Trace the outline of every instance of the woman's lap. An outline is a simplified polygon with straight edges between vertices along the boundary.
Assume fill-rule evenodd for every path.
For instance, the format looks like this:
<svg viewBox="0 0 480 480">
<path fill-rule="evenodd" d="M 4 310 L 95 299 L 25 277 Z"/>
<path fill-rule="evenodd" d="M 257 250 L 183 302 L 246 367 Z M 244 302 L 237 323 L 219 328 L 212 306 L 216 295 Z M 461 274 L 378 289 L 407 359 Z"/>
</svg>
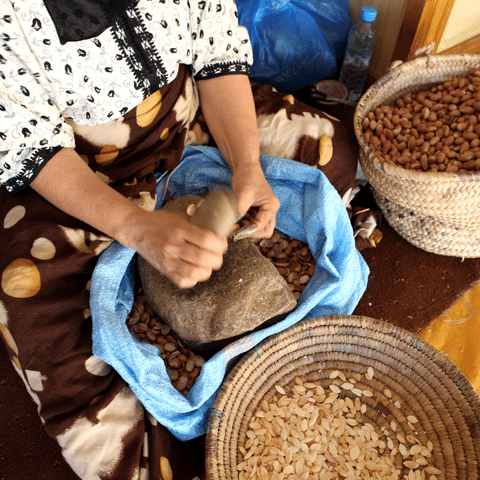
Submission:
<svg viewBox="0 0 480 480">
<path fill-rule="evenodd" d="M 0 319 L 1 329 L 13 366 L 24 382 L 32 398 L 37 404 L 40 417 L 48 434 L 57 440 L 68 463 L 81 478 L 107 478 L 118 479 L 141 478 L 140 468 L 146 470 L 142 478 L 160 478 L 161 462 L 164 469 L 179 463 L 182 469 L 190 464 L 190 471 L 184 476 L 176 471 L 175 478 L 192 479 L 195 475 L 193 462 L 185 462 L 186 452 L 181 453 L 181 445 L 172 438 L 171 434 L 149 417 L 128 386 L 111 367 L 92 355 L 92 326 L 89 314 L 89 282 L 99 253 L 112 242 L 108 238 L 83 229 L 80 222 L 72 221 L 29 189 L 14 196 L 9 195 L 2 186 L 0 193 L 0 203 L 2 207 L 2 247 L 7 245 L 0 258 L 0 268 L 2 272 L 2 288 L 0 292 Z"/>
<path fill-rule="evenodd" d="M 28 187 L 14 196 L 0 186 L 0 219 L 3 231 L 0 237 L 0 269 L 2 276 L 0 295 L 0 326 L 12 363 L 38 407 L 39 415 L 47 433 L 58 441 L 65 459 L 80 478 L 101 479 L 171 478 L 173 469 L 175 479 L 192 479 L 196 473 L 192 457 L 188 450 L 148 414 L 128 386 L 112 368 L 92 354 L 92 325 L 89 308 L 89 283 L 99 254 L 111 244 L 111 239 L 59 211 Z M 163 99 L 165 114 L 158 112 L 155 118 L 141 117 L 142 108 L 127 114 L 122 122 L 130 129 L 129 144 L 115 152 L 111 145 L 95 145 L 88 140 L 95 137 L 91 131 L 77 133 L 78 151 L 93 169 L 113 181 L 118 190 L 142 204 L 146 208 L 153 208 L 155 184 L 153 172 L 160 162 L 175 162 L 179 159 L 166 155 L 159 161 L 154 143 L 167 126 L 173 135 L 163 143 L 169 146 L 183 144 L 185 133 L 175 134 L 180 128 L 173 101 L 168 107 Z M 186 74 L 172 88 L 176 96 L 190 79 Z M 142 142 L 150 155 L 141 156 Z"/>
</svg>

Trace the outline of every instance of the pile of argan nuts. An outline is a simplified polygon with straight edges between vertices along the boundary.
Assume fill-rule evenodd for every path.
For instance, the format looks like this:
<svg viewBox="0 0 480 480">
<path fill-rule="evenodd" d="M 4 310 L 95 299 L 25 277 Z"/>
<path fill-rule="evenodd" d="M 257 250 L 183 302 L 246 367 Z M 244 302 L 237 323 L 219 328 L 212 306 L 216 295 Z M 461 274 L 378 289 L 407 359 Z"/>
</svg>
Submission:
<svg viewBox="0 0 480 480">
<path fill-rule="evenodd" d="M 314 272 L 316 264 L 308 245 L 277 230 L 275 230 L 272 236 L 268 239 L 252 240 L 262 254 L 271 261 L 288 285 L 297 301 L 302 292 L 310 280 Z M 245 226 L 251 223 L 254 214 L 252 208 L 243 218 L 240 222 L 240 226 Z"/>
<path fill-rule="evenodd" d="M 434 443 L 418 433 L 423 428 L 415 415 L 407 415 L 401 424 L 387 417 L 387 421 L 380 424 L 372 423 L 367 413 L 368 404 L 364 397 L 383 397 L 382 405 L 389 406 L 393 402 L 397 411 L 403 407 L 399 400 L 392 401 L 392 393 L 387 387 L 381 391 L 359 387 L 364 381 L 348 378 L 342 370 L 332 370 L 329 375 L 331 382 L 329 386 L 322 382 L 306 381 L 300 375 L 287 385 L 275 385 L 275 394 L 262 400 L 250 420 L 244 441 L 239 443 L 237 468 L 239 480 L 267 479 L 278 480 L 293 478 L 300 480 L 365 479 L 408 480 L 412 479 L 437 480 L 444 478 L 441 471 L 434 466 Z M 374 369 L 370 366 L 365 374 L 365 379 L 373 380 Z"/>
<path fill-rule="evenodd" d="M 405 94 L 396 100 L 394 104 L 380 106 L 363 118 L 362 123 L 363 137 L 378 158 L 391 165 L 413 170 L 435 172 L 469 172 L 480 171 L 480 69 L 471 69 L 467 74 L 420 91 Z"/>
<path fill-rule="evenodd" d="M 172 331 L 168 325 L 161 321 L 146 300 L 141 289 L 138 289 L 135 295 L 134 302 L 131 311 L 127 317 L 126 324 L 133 336 L 142 342 L 151 344 L 160 350 L 161 357 L 165 362 L 170 379 L 177 390 L 185 395 L 190 391 L 199 375 L 201 368 L 205 362 L 204 358 L 196 354 Z"/>
</svg>

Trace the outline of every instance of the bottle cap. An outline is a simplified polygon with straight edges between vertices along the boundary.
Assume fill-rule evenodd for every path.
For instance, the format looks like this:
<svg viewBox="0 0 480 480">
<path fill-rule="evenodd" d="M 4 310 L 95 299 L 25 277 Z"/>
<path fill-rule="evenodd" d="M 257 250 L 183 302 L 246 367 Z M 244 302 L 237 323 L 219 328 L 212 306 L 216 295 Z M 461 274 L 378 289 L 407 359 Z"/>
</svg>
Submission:
<svg viewBox="0 0 480 480">
<path fill-rule="evenodd" d="M 373 7 L 368 7 L 368 6 L 362 8 L 360 17 L 363 21 L 367 22 L 371 22 L 375 21 L 377 14 L 377 10 Z"/>
</svg>

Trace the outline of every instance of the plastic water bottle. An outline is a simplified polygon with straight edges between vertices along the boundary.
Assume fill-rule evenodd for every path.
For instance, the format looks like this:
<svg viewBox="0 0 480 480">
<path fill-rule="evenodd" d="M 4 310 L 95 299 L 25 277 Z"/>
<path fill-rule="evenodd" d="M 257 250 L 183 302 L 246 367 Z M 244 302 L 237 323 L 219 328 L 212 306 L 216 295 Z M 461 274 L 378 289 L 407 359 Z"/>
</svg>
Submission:
<svg viewBox="0 0 480 480">
<path fill-rule="evenodd" d="M 360 19 L 352 28 L 349 33 L 346 52 L 340 72 L 339 77 L 339 81 L 346 85 L 349 91 L 348 100 L 353 101 L 358 100 L 362 93 L 366 78 L 371 55 L 376 42 L 376 33 L 373 24 L 377 14 L 376 8 L 371 7 L 363 7 L 361 12 Z"/>
</svg>

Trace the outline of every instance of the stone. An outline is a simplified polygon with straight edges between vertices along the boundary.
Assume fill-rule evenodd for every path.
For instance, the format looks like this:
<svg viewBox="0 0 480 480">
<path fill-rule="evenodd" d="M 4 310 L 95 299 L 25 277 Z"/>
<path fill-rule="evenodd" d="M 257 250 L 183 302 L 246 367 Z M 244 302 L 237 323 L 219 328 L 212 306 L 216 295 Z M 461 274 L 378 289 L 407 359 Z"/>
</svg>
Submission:
<svg viewBox="0 0 480 480">
<path fill-rule="evenodd" d="M 235 242 L 230 239 L 222 267 L 207 280 L 187 289 L 180 289 L 141 257 L 137 255 L 139 275 L 146 299 L 153 309 L 192 350 L 204 356 L 212 355 L 232 341 L 256 329 L 270 325 L 282 319 L 296 307 L 296 300 L 287 284 L 271 262 L 263 256 L 250 239 L 246 238 Z M 198 202 L 198 197 L 189 195 L 166 204 L 170 211 L 185 211 L 189 204 Z"/>
</svg>

